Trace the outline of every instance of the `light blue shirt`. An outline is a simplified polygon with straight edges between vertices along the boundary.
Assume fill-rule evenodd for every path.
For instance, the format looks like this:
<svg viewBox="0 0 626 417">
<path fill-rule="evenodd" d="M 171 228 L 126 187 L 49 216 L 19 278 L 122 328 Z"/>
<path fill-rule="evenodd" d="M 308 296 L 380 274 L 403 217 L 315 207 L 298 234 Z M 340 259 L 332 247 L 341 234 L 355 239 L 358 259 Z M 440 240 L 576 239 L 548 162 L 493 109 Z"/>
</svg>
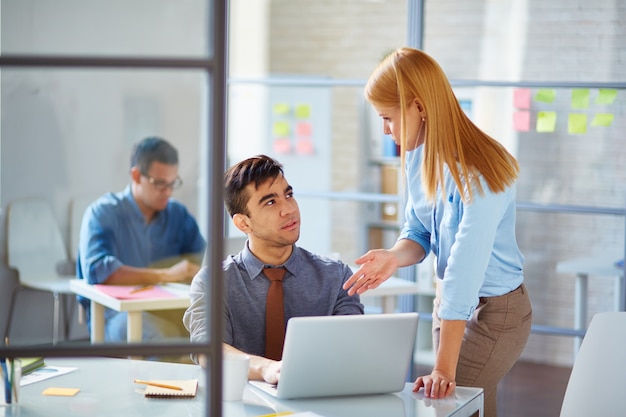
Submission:
<svg viewBox="0 0 626 417">
<path fill-rule="evenodd" d="M 503 295 L 517 288 L 523 281 L 523 257 L 517 245 L 515 233 L 516 203 L 515 186 L 508 187 L 504 192 L 493 193 L 481 178 L 484 195 L 475 190 L 470 205 L 463 202 L 459 190 L 446 167 L 444 171 L 446 199 L 442 202 L 440 190 L 434 205 L 426 200 L 422 182 L 421 168 L 423 156 L 423 146 L 406 153 L 406 173 L 408 190 L 407 194 L 406 221 L 399 239 L 410 239 L 421 245 L 427 254 L 432 250 L 437 258 L 436 275 L 440 278 L 441 292 L 439 315 L 444 320 L 468 320 L 479 302 L 479 297 L 490 297 Z"/>
<path fill-rule="evenodd" d="M 79 251 L 77 258 L 77 278 L 86 280 L 91 284 L 98 284 L 103 282 L 122 265 L 142 268 L 150 266 L 159 261 L 176 258 L 182 255 L 196 254 L 201 258 L 205 245 L 205 241 L 194 218 L 182 203 L 171 198 L 165 209 L 157 213 L 155 217 L 150 223 L 146 223 L 145 219 L 133 197 L 129 185 L 123 192 L 105 194 L 88 207 L 83 217 L 80 234 Z M 107 310 L 106 317 L 114 312 Z"/>
</svg>

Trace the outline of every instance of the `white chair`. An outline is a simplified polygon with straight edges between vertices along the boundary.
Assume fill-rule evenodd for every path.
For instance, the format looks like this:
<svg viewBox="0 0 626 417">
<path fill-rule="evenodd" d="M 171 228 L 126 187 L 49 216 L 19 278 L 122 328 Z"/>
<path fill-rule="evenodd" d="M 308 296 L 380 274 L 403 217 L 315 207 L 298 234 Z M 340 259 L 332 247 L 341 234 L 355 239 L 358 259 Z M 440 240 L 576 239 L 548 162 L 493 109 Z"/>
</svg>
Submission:
<svg viewBox="0 0 626 417">
<path fill-rule="evenodd" d="M 9 334 L 14 310 L 18 292 L 25 289 L 48 292 L 52 294 L 54 303 L 53 318 L 53 332 L 52 341 L 55 345 L 59 339 L 59 331 L 61 319 L 61 300 L 64 295 L 72 295 L 69 285 L 70 279 L 75 276 L 61 276 L 58 272 L 60 266 L 69 262 L 68 253 L 59 228 L 50 206 L 44 198 L 29 198 L 14 201 L 8 204 L 7 213 L 6 244 L 8 266 L 17 270 L 19 282 L 12 295 L 5 333 L 6 338 Z M 70 328 L 64 320 L 64 337 L 66 338 Z"/>
<path fill-rule="evenodd" d="M 560 414 L 561 417 L 615 416 L 623 415 L 626 404 L 624 397 L 624 375 L 626 375 L 626 361 L 624 361 L 624 352 L 626 348 L 626 312 L 607 312 L 594 315 L 584 338 L 574 364 L 567 386 Z"/>
</svg>

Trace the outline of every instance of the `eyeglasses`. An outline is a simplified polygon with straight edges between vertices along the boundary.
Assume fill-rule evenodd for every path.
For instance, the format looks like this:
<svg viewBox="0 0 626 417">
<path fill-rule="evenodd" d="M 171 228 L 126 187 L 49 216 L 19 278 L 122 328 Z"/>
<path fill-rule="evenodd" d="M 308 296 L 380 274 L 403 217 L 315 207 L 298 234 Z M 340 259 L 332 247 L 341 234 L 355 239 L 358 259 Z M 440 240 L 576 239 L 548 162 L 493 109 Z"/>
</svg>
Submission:
<svg viewBox="0 0 626 417">
<path fill-rule="evenodd" d="M 173 181 L 169 183 L 163 180 L 156 179 L 153 177 L 143 174 L 142 174 L 155 189 L 159 191 L 163 191 L 169 188 L 173 190 L 179 188 L 183 184 L 182 178 L 178 177 Z"/>
</svg>

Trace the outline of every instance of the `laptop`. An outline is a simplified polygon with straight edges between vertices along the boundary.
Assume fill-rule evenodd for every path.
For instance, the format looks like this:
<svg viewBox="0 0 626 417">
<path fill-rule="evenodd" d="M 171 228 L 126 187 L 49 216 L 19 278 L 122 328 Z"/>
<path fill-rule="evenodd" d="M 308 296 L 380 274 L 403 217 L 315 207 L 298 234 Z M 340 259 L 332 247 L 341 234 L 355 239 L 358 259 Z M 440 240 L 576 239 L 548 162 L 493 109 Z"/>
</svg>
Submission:
<svg viewBox="0 0 626 417">
<path fill-rule="evenodd" d="M 279 384 L 275 385 L 260 381 L 248 381 L 252 386 L 280 399 L 294 399 L 301 398 L 394 393 L 403 390 L 412 360 L 418 323 L 418 313 L 407 313 L 301 317 L 290 318 L 287 326 Z"/>
</svg>

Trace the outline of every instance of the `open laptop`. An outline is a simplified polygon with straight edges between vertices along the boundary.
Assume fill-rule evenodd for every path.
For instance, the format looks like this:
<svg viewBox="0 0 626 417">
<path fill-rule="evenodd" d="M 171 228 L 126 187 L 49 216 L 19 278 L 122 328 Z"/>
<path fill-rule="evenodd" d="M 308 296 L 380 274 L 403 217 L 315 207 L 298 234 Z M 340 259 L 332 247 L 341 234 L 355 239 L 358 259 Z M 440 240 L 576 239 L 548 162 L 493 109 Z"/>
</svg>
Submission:
<svg viewBox="0 0 626 417">
<path fill-rule="evenodd" d="M 412 359 L 418 323 L 418 313 L 397 313 L 395 314 L 378 314 L 331 316 L 298 317 L 290 319 L 287 326 L 279 385 L 273 385 L 260 381 L 250 381 L 251 385 L 281 399 L 391 393 L 403 390 Z"/>
</svg>

